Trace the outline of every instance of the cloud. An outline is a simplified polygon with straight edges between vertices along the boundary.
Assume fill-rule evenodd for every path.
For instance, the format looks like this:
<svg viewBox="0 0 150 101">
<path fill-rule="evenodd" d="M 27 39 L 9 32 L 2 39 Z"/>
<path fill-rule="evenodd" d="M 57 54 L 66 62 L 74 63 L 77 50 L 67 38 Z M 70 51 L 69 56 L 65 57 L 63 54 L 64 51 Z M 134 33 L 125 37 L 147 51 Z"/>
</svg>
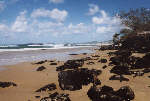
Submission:
<svg viewBox="0 0 150 101">
<path fill-rule="evenodd" d="M 3 24 L 0 24 L 0 32 L 2 32 L 8 30 L 8 29 L 7 25 Z"/>
<path fill-rule="evenodd" d="M 13 32 L 26 32 L 27 30 L 28 25 L 26 24 L 28 24 L 27 20 L 25 16 L 27 12 L 28 11 L 22 11 L 24 12 L 20 12 L 19 16 L 17 16 L 17 17 L 11 28 Z"/>
<path fill-rule="evenodd" d="M 66 18 L 68 14 L 69 13 L 65 10 L 62 10 L 62 11 L 56 8 L 52 10 L 50 14 L 50 17 L 57 20 L 58 21 L 64 21 Z"/>
<path fill-rule="evenodd" d="M 56 8 L 55 8 L 52 10 L 47 10 L 43 8 L 39 8 L 41 9 L 37 9 L 32 12 L 31 17 L 33 18 L 44 17 L 48 17 L 54 19 L 58 21 L 64 21 L 66 18 L 68 14 L 69 13 L 65 10 L 60 10 Z"/>
<path fill-rule="evenodd" d="M 5 10 L 3 9 L 7 6 L 6 5 L 4 1 L 0 1 L 0 11 Z"/>
<path fill-rule="evenodd" d="M 97 5 L 93 4 L 89 4 L 89 12 L 86 14 L 91 15 L 93 15 L 97 13 L 98 11 L 99 13 L 99 7 Z"/>
<path fill-rule="evenodd" d="M 71 34 L 86 34 L 90 31 L 90 27 L 89 27 L 83 23 L 81 23 L 74 25 L 72 23 L 68 25 L 68 32 Z"/>
<path fill-rule="evenodd" d="M 59 3 L 63 3 L 65 1 L 63 0 L 49 0 L 50 3 L 59 4 Z"/>
</svg>

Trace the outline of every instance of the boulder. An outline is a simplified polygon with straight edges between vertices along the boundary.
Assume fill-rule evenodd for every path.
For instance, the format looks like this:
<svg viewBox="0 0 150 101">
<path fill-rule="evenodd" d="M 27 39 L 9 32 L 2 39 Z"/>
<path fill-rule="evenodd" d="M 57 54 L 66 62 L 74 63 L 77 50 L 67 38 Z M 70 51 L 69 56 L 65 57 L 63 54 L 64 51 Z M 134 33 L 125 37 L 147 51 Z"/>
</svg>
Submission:
<svg viewBox="0 0 150 101">
<path fill-rule="evenodd" d="M 129 86 L 124 86 L 119 89 L 120 90 L 114 91 L 112 87 L 107 86 L 99 87 L 93 86 L 88 90 L 87 94 L 89 98 L 93 101 L 128 101 L 133 100 L 135 96 L 133 91 L 132 90 Z"/>
<path fill-rule="evenodd" d="M 119 96 L 126 101 L 129 101 L 134 99 L 135 95 L 132 89 L 128 86 L 125 86 L 121 87 L 117 92 L 116 90 L 116 95 Z"/>
<path fill-rule="evenodd" d="M 101 70 L 97 70 L 91 69 L 93 70 L 89 70 L 86 68 L 81 68 L 83 69 L 79 69 L 64 71 L 60 71 L 62 72 L 58 73 L 58 79 L 59 85 L 62 90 L 69 90 L 71 91 L 78 90 L 82 89 L 82 85 L 88 85 L 90 83 L 97 83 L 97 84 L 101 82 L 95 79 L 95 77 L 101 73 Z"/>
<path fill-rule="evenodd" d="M 36 71 L 44 71 L 42 70 L 47 69 L 43 66 L 39 66 L 41 67 L 38 67 Z"/>
</svg>

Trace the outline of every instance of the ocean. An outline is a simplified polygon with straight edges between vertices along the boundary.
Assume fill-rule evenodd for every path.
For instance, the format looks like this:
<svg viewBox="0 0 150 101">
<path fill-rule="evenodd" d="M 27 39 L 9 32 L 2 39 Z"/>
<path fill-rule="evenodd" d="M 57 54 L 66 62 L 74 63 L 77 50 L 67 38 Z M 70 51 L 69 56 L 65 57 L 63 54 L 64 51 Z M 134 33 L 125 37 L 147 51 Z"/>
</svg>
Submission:
<svg viewBox="0 0 150 101">
<path fill-rule="evenodd" d="M 97 47 L 97 45 L 93 44 L 25 44 L 23 45 L 1 45 L 0 48 L 0 66 L 16 64 L 22 62 L 38 61 L 43 60 L 55 60 L 64 61 L 72 58 L 71 57 L 69 54 L 73 54 L 90 53 L 94 53 L 93 48 Z"/>
</svg>

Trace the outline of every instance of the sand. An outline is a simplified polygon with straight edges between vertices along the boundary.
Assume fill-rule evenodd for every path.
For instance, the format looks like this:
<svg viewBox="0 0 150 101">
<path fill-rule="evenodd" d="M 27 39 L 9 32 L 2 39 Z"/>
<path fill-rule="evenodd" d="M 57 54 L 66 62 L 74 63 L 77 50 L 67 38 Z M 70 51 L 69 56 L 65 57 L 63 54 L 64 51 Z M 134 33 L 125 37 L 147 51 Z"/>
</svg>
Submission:
<svg viewBox="0 0 150 101">
<path fill-rule="evenodd" d="M 43 64 L 32 64 L 35 62 L 32 62 L 20 63 L 15 65 L 3 66 L 3 67 L 7 68 L 1 71 L 0 72 L 0 81 L 9 81 L 13 82 L 17 84 L 17 87 L 0 88 L 0 101 L 40 101 L 40 99 L 34 97 L 39 95 L 39 96 L 43 97 L 48 96 L 48 93 L 52 93 L 56 91 L 60 93 L 68 93 L 71 100 L 72 101 L 90 101 L 90 100 L 87 95 L 87 92 L 89 88 L 90 88 L 92 84 L 90 84 L 87 86 L 83 86 L 81 90 L 74 91 L 70 91 L 64 90 L 66 91 L 61 90 L 58 85 L 58 72 L 56 71 L 56 67 L 61 65 L 65 62 L 63 61 L 54 61 L 58 64 L 56 66 L 54 65 L 50 65 L 50 61 Z M 87 68 L 91 69 L 93 68 L 102 70 L 102 74 L 97 77 L 102 81 L 102 85 L 107 85 L 112 87 L 116 90 L 120 88 L 120 87 L 124 85 L 128 85 L 132 88 L 135 93 L 135 99 L 132 101 L 150 101 L 150 86 L 150 78 L 147 77 L 150 76 L 150 73 L 140 77 L 136 77 L 134 78 L 131 76 L 126 76 L 129 80 L 128 82 L 124 81 L 122 82 L 114 80 L 109 80 L 109 77 L 113 75 L 113 74 L 108 71 L 113 67 L 109 66 L 108 66 L 108 65 L 109 61 L 107 63 L 103 63 L 97 62 L 99 59 L 104 58 L 108 60 L 110 57 L 106 54 L 110 51 L 97 51 L 94 53 L 85 55 L 81 54 L 73 56 L 71 57 L 76 58 L 81 58 L 93 55 L 97 55 L 101 56 L 99 58 L 95 58 L 95 60 L 91 60 L 96 64 L 90 65 L 86 65 L 87 61 L 83 66 L 83 68 Z M 57 87 L 58 88 L 54 91 L 50 92 L 44 92 L 40 93 L 34 92 L 38 89 L 50 83 L 55 83 Z M 40 66 L 44 66 L 48 69 L 39 72 L 35 70 Z M 107 69 L 101 69 L 105 64 L 109 67 L 105 68 Z"/>
</svg>

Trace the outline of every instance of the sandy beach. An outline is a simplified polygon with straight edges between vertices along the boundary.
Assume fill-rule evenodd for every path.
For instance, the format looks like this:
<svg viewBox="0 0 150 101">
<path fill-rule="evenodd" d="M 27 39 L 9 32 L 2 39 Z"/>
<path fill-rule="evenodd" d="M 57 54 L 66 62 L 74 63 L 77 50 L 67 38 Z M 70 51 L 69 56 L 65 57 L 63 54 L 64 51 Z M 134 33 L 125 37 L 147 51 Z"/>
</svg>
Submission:
<svg viewBox="0 0 150 101">
<path fill-rule="evenodd" d="M 0 67 L 5 67 L 5 69 L 0 71 L 0 81 L 3 82 L 13 82 L 17 84 L 17 85 L 18 86 L 14 87 L 13 86 L 4 88 L 0 88 L 0 97 L 1 101 L 41 101 L 39 100 L 43 97 L 49 96 L 47 95 L 51 94 L 55 92 L 69 94 L 69 98 L 73 101 L 91 101 L 87 95 L 88 90 L 89 90 L 92 85 L 93 84 L 90 84 L 86 86 L 82 86 L 82 89 L 74 91 L 65 90 L 61 90 L 58 83 L 58 72 L 56 71 L 56 67 L 63 65 L 65 61 L 61 61 L 53 60 L 53 62 L 57 64 L 58 65 L 50 65 L 52 62 L 49 60 L 42 64 L 33 64 L 37 62 L 38 61 L 20 63 L 18 64 L 6 66 L 2 66 Z M 77 58 L 81 59 L 80 58 L 90 57 L 93 59 L 91 60 L 87 60 L 81 68 L 85 68 L 92 69 L 102 70 L 102 74 L 99 75 L 98 78 L 101 82 L 101 86 L 105 85 L 113 87 L 116 90 L 120 88 L 122 86 L 127 86 L 127 85 L 131 87 L 135 94 L 135 99 L 132 101 L 149 101 L 150 97 L 150 88 L 147 86 L 150 86 L 150 81 L 148 77 L 149 75 L 150 77 L 150 73 L 143 76 L 133 78 L 133 76 L 127 75 L 124 76 L 130 80 L 121 82 L 117 80 L 109 80 L 109 79 L 113 74 L 114 73 L 110 73 L 110 69 L 113 67 L 108 65 L 110 61 L 109 62 L 110 57 L 107 53 L 113 51 L 111 50 L 102 51 L 96 50 L 94 53 L 86 54 L 71 55 L 72 59 Z M 55 83 L 57 89 L 53 91 L 43 92 L 34 92 L 38 89 L 50 83 Z M 47 68 L 46 69 L 42 71 L 36 71 L 38 67 L 43 66 Z M 98 62 L 98 60 L 103 59 L 107 59 L 108 63 L 102 63 Z M 89 61 L 94 63 L 89 65 L 87 64 Z M 91 56 L 96 55 L 101 56 L 99 57 L 93 57 Z M 104 69 L 102 67 L 105 65 L 108 67 Z M 36 96 L 40 96 L 40 98 L 36 98 Z"/>
</svg>

